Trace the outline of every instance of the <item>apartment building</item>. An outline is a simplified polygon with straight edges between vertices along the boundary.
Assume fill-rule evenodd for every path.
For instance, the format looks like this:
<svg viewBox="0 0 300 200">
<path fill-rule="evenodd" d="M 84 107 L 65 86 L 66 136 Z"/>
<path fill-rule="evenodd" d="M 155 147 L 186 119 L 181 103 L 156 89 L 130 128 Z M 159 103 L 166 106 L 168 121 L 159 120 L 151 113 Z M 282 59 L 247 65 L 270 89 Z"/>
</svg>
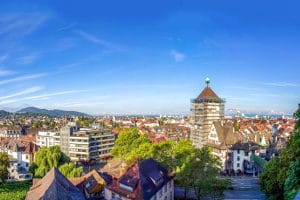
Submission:
<svg viewBox="0 0 300 200">
<path fill-rule="evenodd" d="M 95 160 L 107 157 L 114 145 L 115 139 L 116 139 L 115 134 L 112 133 L 111 130 L 104 129 L 88 128 L 81 128 L 74 123 L 70 123 L 63 127 L 58 131 L 39 131 L 37 138 L 37 144 L 41 146 L 50 146 L 59 145 L 62 152 L 69 156 L 72 161 L 80 161 L 87 162 L 91 160 Z"/>
</svg>

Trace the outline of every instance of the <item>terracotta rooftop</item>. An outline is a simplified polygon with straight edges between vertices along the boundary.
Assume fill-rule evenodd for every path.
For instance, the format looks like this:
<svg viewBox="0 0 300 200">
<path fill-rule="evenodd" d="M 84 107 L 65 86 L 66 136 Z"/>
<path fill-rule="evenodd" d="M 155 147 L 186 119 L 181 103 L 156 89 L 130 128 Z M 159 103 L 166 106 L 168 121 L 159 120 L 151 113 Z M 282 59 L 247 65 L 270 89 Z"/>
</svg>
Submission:
<svg viewBox="0 0 300 200">
<path fill-rule="evenodd" d="M 202 92 L 198 95 L 197 99 L 210 98 L 219 98 L 213 90 L 208 86 L 204 88 Z"/>
<path fill-rule="evenodd" d="M 83 193 L 77 188 L 64 176 L 55 168 L 52 168 L 43 178 L 30 188 L 30 189 L 26 196 L 26 200 L 52 199 L 59 199 L 80 200 L 85 199 L 85 197 Z"/>
</svg>

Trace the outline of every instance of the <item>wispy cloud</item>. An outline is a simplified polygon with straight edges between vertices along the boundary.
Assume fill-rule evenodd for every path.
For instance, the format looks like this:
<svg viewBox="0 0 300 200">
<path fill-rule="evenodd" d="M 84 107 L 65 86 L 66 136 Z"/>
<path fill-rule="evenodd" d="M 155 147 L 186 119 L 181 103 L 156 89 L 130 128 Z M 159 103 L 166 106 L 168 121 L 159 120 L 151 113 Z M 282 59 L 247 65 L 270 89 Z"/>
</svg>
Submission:
<svg viewBox="0 0 300 200">
<path fill-rule="evenodd" d="M 49 98 L 47 97 L 57 96 L 69 94 L 80 93 L 84 92 L 88 92 L 88 90 L 67 90 L 69 91 L 64 91 L 53 93 L 46 94 L 42 95 L 32 96 L 24 98 L 24 100 L 29 100 L 38 99 Z"/>
<path fill-rule="evenodd" d="M 27 80 L 39 78 L 47 75 L 43 73 L 39 73 L 41 74 L 31 74 L 17 77 L 13 78 L 0 81 L 0 85 L 2 85 L 15 82 Z"/>
<path fill-rule="evenodd" d="M 170 54 L 176 62 L 180 62 L 183 61 L 186 57 L 186 55 L 175 50 L 171 50 Z"/>
<path fill-rule="evenodd" d="M 119 45 L 113 44 L 110 42 L 106 40 L 93 35 L 88 33 L 81 30 L 76 30 L 75 33 L 76 33 L 85 39 L 96 44 L 98 44 L 110 49 L 116 50 L 120 50 L 122 49 Z"/>
<path fill-rule="evenodd" d="M 0 76 L 5 76 L 15 74 L 15 72 L 10 70 L 8 70 L 0 69 Z"/>
<path fill-rule="evenodd" d="M 63 95 L 70 94 L 85 92 L 87 92 L 87 90 L 67 90 L 69 91 L 64 91 L 53 93 L 41 95 L 32 96 L 20 98 L 14 98 L 2 100 L 0 100 L 0 105 L 7 104 L 29 100 L 29 101 L 32 100 L 46 100 L 50 98 L 50 97 Z M 27 91 L 27 93 L 34 92 L 32 91 L 37 90 L 40 88 L 29 88 Z M 16 94 L 12 94 L 15 95 L 16 97 Z M 18 95 L 20 95 L 19 93 Z M 11 94 L 10 96 L 12 96 Z"/>
<path fill-rule="evenodd" d="M 234 89 L 242 90 L 249 91 L 259 91 L 262 89 L 253 87 L 238 86 L 231 86 L 227 88 Z"/>
<path fill-rule="evenodd" d="M 26 35 L 32 32 L 38 28 L 48 17 L 48 15 L 44 13 L 4 13 L 0 14 L 0 35 L 3 34 L 8 34 L 12 35 L 13 34 L 22 35 Z"/>
<path fill-rule="evenodd" d="M 34 93 L 41 90 L 44 87 L 38 86 L 33 86 L 35 87 L 31 87 L 24 90 L 23 91 L 12 94 L 5 96 L 0 96 L 0 100 L 7 99 L 15 97 L 24 95 Z"/>
<path fill-rule="evenodd" d="M 76 26 L 77 23 L 73 22 L 74 23 L 71 23 L 67 25 L 63 26 L 58 29 L 58 31 L 66 31 L 71 29 Z"/>
<path fill-rule="evenodd" d="M 37 54 L 35 53 L 36 54 L 32 54 L 20 57 L 16 59 L 17 64 L 26 65 L 26 64 L 30 64 L 37 58 Z"/>
<path fill-rule="evenodd" d="M 261 82 L 261 84 L 270 86 L 281 87 L 297 87 L 298 85 L 294 83 L 284 82 Z"/>
<path fill-rule="evenodd" d="M 3 55 L 1 56 L 0 57 L 0 62 L 2 62 L 6 60 L 6 58 L 7 60 L 9 56 L 7 55 Z"/>
</svg>

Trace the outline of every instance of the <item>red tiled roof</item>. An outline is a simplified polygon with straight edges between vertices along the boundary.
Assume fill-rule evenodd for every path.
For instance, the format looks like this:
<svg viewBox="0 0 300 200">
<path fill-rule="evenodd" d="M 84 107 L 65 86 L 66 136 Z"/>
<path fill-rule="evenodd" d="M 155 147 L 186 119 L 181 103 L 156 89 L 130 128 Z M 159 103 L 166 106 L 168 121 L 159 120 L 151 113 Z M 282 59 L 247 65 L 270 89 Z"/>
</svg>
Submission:
<svg viewBox="0 0 300 200">
<path fill-rule="evenodd" d="M 198 95 L 197 99 L 208 98 L 219 98 L 213 90 L 208 86 L 204 88 L 202 92 Z"/>
</svg>

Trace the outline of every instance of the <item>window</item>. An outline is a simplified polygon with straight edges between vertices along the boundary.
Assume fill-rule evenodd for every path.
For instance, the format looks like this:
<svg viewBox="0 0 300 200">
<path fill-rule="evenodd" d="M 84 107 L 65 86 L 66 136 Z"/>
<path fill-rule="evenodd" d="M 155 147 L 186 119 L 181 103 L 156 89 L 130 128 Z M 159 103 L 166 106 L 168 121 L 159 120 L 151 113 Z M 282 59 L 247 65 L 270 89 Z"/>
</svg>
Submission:
<svg viewBox="0 0 300 200">
<path fill-rule="evenodd" d="M 249 152 L 245 152 L 245 156 L 248 156 L 249 154 Z"/>
<path fill-rule="evenodd" d="M 28 160 L 28 155 L 26 155 L 26 160 Z"/>
<path fill-rule="evenodd" d="M 240 154 L 240 150 L 238 148 L 237 153 L 238 154 Z"/>
<path fill-rule="evenodd" d="M 168 192 L 167 191 L 167 183 L 164 187 L 164 193 Z"/>
<path fill-rule="evenodd" d="M 240 167 L 240 163 L 237 163 L 237 167 L 239 168 Z"/>
<path fill-rule="evenodd" d="M 237 161 L 240 161 L 240 156 L 237 156 Z"/>
</svg>

